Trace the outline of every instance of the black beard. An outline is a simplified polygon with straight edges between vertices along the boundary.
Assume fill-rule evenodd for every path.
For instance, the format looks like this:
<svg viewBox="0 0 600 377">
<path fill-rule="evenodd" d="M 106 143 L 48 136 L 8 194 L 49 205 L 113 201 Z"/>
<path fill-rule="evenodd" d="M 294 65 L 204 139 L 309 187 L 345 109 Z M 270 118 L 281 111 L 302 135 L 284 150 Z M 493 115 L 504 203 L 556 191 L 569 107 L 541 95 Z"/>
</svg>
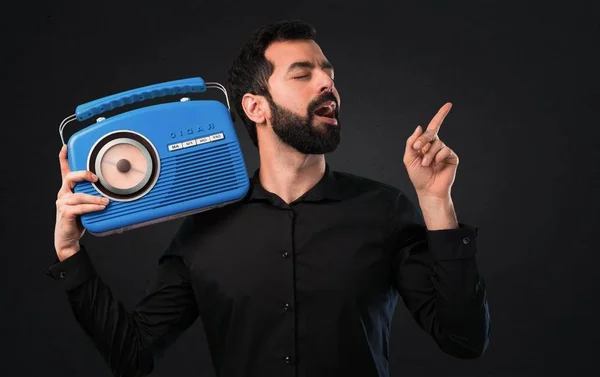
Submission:
<svg viewBox="0 0 600 377">
<path fill-rule="evenodd" d="M 281 141 L 304 154 L 323 154 L 332 152 L 336 149 L 340 142 L 340 133 L 341 125 L 338 118 L 339 111 L 336 106 L 335 117 L 338 121 L 338 125 L 336 126 L 325 123 L 313 125 L 314 117 L 314 111 L 322 104 L 327 101 L 333 101 L 337 103 L 337 99 L 330 91 L 314 100 L 308 105 L 306 117 L 300 116 L 274 103 L 270 96 L 266 97 L 270 105 L 272 128 Z"/>
</svg>

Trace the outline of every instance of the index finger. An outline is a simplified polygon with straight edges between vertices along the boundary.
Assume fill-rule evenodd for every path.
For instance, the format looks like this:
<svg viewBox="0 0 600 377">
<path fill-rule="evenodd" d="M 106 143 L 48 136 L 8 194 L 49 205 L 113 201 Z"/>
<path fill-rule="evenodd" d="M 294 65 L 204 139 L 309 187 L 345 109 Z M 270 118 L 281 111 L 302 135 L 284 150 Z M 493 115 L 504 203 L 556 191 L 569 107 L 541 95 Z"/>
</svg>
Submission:
<svg viewBox="0 0 600 377">
<path fill-rule="evenodd" d="M 440 109 L 430 122 L 427 128 L 427 130 L 433 131 L 436 135 L 439 130 L 443 121 L 449 112 L 452 106 L 452 103 L 448 102 L 440 108 Z"/>
<path fill-rule="evenodd" d="M 70 171 L 69 165 L 67 157 L 67 146 L 63 145 L 59 153 L 59 159 L 61 174 L 63 181 L 65 177 Z"/>
</svg>

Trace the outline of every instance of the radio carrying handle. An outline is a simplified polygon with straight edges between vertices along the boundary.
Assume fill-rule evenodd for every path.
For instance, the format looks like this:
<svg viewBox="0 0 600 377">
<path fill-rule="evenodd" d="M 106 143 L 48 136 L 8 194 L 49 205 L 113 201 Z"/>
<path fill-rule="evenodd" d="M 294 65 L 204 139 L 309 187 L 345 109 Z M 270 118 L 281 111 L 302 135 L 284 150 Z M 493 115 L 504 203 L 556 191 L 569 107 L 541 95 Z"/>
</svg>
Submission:
<svg viewBox="0 0 600 377">
<path fill-rule="evenodd" d="M 59 127 L 59 132 L 63 146 L 65 143 L 63 133 L 65 126 L 70 122 L 76 120 L 83 121 L 107 111 L 126 105 L 150 99 L 171 95 L 205 92 L 207 88 L 214 88 L 219 89 L 224 93 L 230 115 L 234 118 L 233 112 L 231 110 L 227 92 L 223 85 L 215 82 L 205 82 L 202 78 L 198 77 L 177 80 L 151 85 L 130 90 L 108 96 L 77 106 L 75 113 L 62 121 Z"/>
</svg>

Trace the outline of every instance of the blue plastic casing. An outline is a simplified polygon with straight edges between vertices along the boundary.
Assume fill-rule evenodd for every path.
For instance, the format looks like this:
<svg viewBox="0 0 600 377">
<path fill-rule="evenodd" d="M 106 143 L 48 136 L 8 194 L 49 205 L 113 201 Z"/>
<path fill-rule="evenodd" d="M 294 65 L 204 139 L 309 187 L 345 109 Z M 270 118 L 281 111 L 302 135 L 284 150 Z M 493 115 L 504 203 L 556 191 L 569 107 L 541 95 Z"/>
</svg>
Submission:
<svg viewBox="0 0 600 377">
<path fill-rule="evenodd" d="M 70 171 L 89 170 L 94 171 L 94 163 L 90 161 L 90 155 L 95 146 L 110 134 L 121 131 L 134 133 L 151 144 L 158 159 L 158 177 L 153 187 L 141 198 L 129 201 L 114 200 L 103 210 L 82 215 L 81 219 L 84 227 L 92 234 L 102 236 L 172 219 L 236 202 L 245 196 L 249 188 L 249 179 L 238 138 L 228 109 L 222 102 L 210 100 L 191 100 L 165 103 L 136 109 L 110 117 L 76 132 L 67 140 Z M 154 85 L 103 98 L 77 107 L 76 114 L 80 121 L 124 105 L 150 98 L 193 91 L 201 92 L 205 90 L 204 83 L 201 79 L 195 78 Z M 105 196 L 91 182 L 81 182 L 75 186 L 74 191 L 97 196 Z"/>
</svg>

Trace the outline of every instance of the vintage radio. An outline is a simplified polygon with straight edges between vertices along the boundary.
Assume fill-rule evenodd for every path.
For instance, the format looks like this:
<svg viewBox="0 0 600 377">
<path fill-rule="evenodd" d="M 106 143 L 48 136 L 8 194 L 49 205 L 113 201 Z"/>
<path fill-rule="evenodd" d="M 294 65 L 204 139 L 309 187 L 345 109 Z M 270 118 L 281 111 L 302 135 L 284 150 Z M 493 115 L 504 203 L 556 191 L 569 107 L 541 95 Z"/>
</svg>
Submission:
<svg viewBox="0 0 600 377">
<path fill-rule="evenodd" d="M 220 83 L 205 83 L 203 79 L 197 77 L 152 85 L 123 92 L 77 106 L 75 113 L 60 123 L 59 132 L 64 145 L 63 129 L 68 123 L 76 120 L 82 122 L 125 105 L 161 97 L 205 92 L 207 88 L 220 89 L 225 95 L 227 106 L 216 100 L 191 100 L 187 97 L 179 97 L 174 101 L 146 106 L 103 118 L 73 134 L 68 141 L 68 160 L 71 171 L 90 170 L 100 178 L 95 183 L 81 182 L 75 186 L 74 191 L 109 198 L 111 202 L 104 210 L 81 215 L 82 224 L 92 235 L 103 236 L 173 219 L 233 203 L 243 198 L 249 189 L 249 179 L 237 134 L 234 128 L 232 114 L 226 89 Z"/>
</svg>

